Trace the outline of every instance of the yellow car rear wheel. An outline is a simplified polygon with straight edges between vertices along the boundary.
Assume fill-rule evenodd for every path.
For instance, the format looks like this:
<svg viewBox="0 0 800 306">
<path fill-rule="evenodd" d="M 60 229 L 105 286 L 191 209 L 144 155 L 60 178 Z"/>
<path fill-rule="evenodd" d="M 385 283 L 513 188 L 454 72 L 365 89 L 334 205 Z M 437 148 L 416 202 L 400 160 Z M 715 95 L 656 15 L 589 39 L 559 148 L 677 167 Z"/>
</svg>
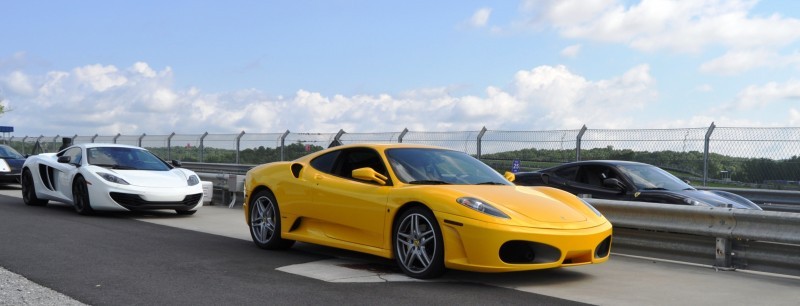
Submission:
<svg viewBox="0 0 800 306">
<path fill-rule="evenodd" d="M 292 246 L 295 241 L 281 238 L 281 227 L 280 210 L 276 200 L 271 192 L 267 190 L 262 190 L 254 195 L 249 206 L 250 212 L 250 228 L 251 238 L 258 247 L 271 250 L 286 249 Z"/>
</svg>

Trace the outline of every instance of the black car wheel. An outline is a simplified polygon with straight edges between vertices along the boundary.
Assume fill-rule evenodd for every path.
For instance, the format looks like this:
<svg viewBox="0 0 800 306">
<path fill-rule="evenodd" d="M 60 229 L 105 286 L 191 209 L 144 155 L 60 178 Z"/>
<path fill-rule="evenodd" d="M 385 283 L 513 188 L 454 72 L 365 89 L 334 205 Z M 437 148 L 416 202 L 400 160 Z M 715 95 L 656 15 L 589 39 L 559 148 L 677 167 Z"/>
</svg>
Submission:
<svg viewBox="0 0 800 306">
<path fill-rule="evenodd" d="M 281 239 L 281 228 L 280 209 L 271 191 L 263 190 L 254 195 L 249 205 L 249 212 L 250 218 L 249 222 L 251 237 L 255 244 L 260 248 L 273 250 L 290 248 L 294 243 L 293 240 Z"/>
<path fill-rule="evenodd" d="M 34 180 L 32 175 L 30 171 L 26 168 L 22 173 L 21 178 L 21 185 L 23 200 L 26 205 L 33 206 L 43 206 L 47 204 L 49 200 L 40 199 L 36 196 Z"/>
<path fill-rule="evenodd" d="M 444 244 L 440 228 L 433 214 L 427 209 L 423 207 L 414 207 L 402 213 L 395 225 L 393 231 L 394 256 L 397 263 L 405 274 L 414 278 L 425 279 L 438 277 L 445 272 L 444 261 Z"/>
<path fill-rule="evenodd" d="M 94 212 L 91 206 L 87 183 L 85 179 L 81 176 L 77 176 L 74 181 L 72 190 L 73 194 L 73 204 L 76 211 L 77 212 L 82 215 L 90 215 Z"/>
</svg>

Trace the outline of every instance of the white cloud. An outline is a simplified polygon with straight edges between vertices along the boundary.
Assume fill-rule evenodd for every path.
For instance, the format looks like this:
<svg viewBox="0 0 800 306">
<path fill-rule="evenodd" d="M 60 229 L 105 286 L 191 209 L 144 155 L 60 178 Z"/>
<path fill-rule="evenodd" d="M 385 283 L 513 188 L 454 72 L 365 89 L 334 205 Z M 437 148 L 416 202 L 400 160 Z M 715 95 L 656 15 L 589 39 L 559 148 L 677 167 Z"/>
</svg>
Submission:
<svg viewBox="0 0 800 306">
<path fill-rule="evenodd" d="M 35 90 L 28 76 L 20 71 L 14 71 L 9 75 L 5 77 L 0 79 L 7 89 L 12 93 L 23 95 L 29 95 L 34 94 Z"/>
<path fill-rule="evenodd" d="M 800 20 L 775 14 L 768 16 L 751 16 L 750 11 L 758 1 L 738 0 L 727 1 L 713 0 L 683 1 L 669 0 L 645 0 L 630 6 L 614 1 L 549 0 L 545 1 L 526 1 L 522 11 L 534 11 L 535 25 L 543 22 L 557 29 L 563 36 L 571 38 L 583 38 L 597 41 L 628 44 L 632 48 L 646 51 L 666 49 L 681 52 L 697 52 L 714 45 L 737 49 L 771 48 L 789 45 L 800 38 Z"/>
<path fill-rule="evenodd" d="M 762 108 L 777 101 L 786 100 L 796 100 L 800 99 L 800 80 L 793 79 L 783 83 L 772 82 L 759 86 L 755 85 L 749 86 L 739 93 L 735 104 L 738 109 L 742 110 L 746 110 L 758 108 Z"/>
<path fill-rule="evenodd" d="M 487 26 L 492 10 L 491 8 L 481 8 L 476 11 L 472 16 L 469 21 L 469 25 L 477 28 Z"/>
<path fill-rule="evenodd" d="M 583 45 L 577 44 L 576 45 L 572 45 L 565 48 L 560 52 L 561 55 L 565 57 L 573 58 L 577 56 L 580 52 Z"/>
<path fill-rule="evenodd" d="M 778 64 L 779 55 L 775 52 L 762 49 L 756 50 L 736 50 L 730 51 L 724 55 L 702 64 L 699 71 L 706 73 L 710 73 L 724 75 L 737 75 L 752 69 L 767 66 L 773 66 Z"/>
<path fill-rule="evenodd" d="M 89 85 L 96 91 L 101 92 L 113 87 L 125 84 L 128 81 L 126 77 L 117 73 L 117 68 L 113 66 L 102 66 L 98 64 L 96 65 L 92 65 L 75 68 L 73 72 L 78 80 L 83 83 Z"/>
<path fill-rule="evenodd" d="M 542 66 L 516 73 L 507 89 L 489 85 L 483 95 L 452 96 L 449 87 L 415 89 L 395 96 L 386 94 L 374 95 L 326 96 L 318 92 L 300 89 L 291 97 L 273 97 L 254 89 L 220 93 L 205 93 L 194 87 L 182 90 L 172 88 L 172 71 L 168 67 L 157 72 L 144 63 L 136 63 L 129 68 L 119 69 L 114 66 L 91 65 L 75 68 L 72 72 L 54 71 L 42 75 L 28 77 L 32 93 L 25 95 L 15 91 L 9 98 L 17 107 L 4 117 L 22 134 L 81 135 L 112 135 L 119 133 L 126 135 L 163 135 L 171 133 L 235 133 L 243 130 L 249 133 L 271 133 L 289 130 L 296 132 L 330 132 L 342 129 L 349 132 L 376 132 L 399 131 L 405 128 L 420 131 L 452 131 L 479 130 L 483 125 L 494 129 L 521 130 L 576 128 L 584 124 L 597 128 L 625 127 L 633 117 L 624 115 L 644 107 L 656 97 L 655 84 L 647 65 L 636 66 L 620 76 L 601 80 L 589 80 L 570 71 L 565 66 Z M 8 83 L 2 83 L 3 89 L 9 88 Z M 11 74 L 1 77 L 8 80 Z"/>
<path fill-rule="evenodd" d="M 797 126 L 800 125 L 800 110 L 793 108 L 789 110 L 789 125 L 793 126 Z"/>
</svg>

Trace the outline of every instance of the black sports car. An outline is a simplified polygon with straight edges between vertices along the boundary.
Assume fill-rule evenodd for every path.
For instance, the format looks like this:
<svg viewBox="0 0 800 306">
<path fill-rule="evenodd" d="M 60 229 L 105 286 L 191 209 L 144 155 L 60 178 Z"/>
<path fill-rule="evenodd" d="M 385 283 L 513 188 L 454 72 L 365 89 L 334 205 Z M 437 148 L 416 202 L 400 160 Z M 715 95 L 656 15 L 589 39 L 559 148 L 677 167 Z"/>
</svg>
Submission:
<svg viewBox="0 0 800 306">
<path fill-rule="evenodd" d="M 705 206 L 762 210 L 759 206 L 744 197 L 729 192 L 713 190 L 698 190 L 663 169 L 648 164 L 624 161 L 604 161 L 597 160 L 574 162 L 533 172 L 524 172 L 515 174 L 514 183 L 518 185 L 531 186 L 548 186 L 561 189 L 580 196 L 602 199 Z"/>
<path fill-rule="evenodd" d="M 25 157 L 8 145 L 0 145 L 0 184 L 15 183 L 19 183 L 20 171 L 25 160 Z"/>
</svg>

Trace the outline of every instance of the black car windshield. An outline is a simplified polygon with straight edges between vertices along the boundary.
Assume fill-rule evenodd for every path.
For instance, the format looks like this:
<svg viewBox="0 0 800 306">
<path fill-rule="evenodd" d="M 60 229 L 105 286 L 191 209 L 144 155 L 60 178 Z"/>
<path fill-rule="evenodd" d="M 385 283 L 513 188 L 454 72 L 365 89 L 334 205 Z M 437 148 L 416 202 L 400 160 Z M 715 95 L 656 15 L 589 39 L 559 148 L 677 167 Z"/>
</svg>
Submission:
<svg viewBox="0 0 800 306">
<path fill-rule="evenodd" d="M 483 184 L 490 185 L 512 185 L 503 176 L 482 162 L 465 153 L 444 149 L 422 148 L 395 148 L 386 150 L 386 155 L 391 166 L 400 181 L 411 184 L 448 184 L 471 185 Z"/>
<path fill-rule="evenodd" d="M 171 168 L 160 159 L 148 151 L 142 149 L 122 147 L 96 147 L 87 149 L 88 158 L 87 162 L 92 165 L 122 170 L 140 170 L 163 171 L 167 171 Z"/>
<path fill-rule="evenodd" d="M 640 164 L 642 165 L 622 165 L 618 166 L 619 170 L 629 177 L 639 190 L 679 190 L 694 189 L 693 187 L 666 171 L 660 168 L 650 165 Z"/>
<path fill-rule="evenodd" d="M 0 158 L 7 159 L 24 159 L 24 156 L 23 156 L 14 149 L 12 147 L 4 145 L 0 145 Z"/>
</svg>

